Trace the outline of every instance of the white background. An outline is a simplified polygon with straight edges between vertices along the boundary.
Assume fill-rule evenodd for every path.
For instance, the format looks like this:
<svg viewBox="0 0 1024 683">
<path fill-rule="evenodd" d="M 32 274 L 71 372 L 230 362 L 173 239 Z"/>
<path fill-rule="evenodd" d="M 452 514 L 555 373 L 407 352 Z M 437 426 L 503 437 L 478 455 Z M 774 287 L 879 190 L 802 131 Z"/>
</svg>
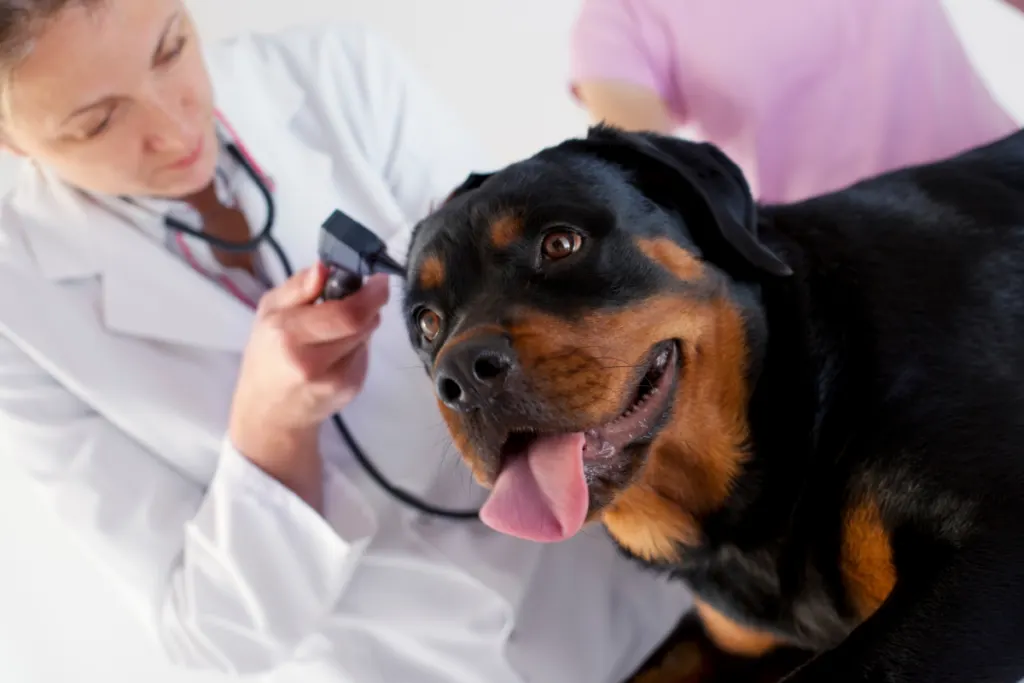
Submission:
<svg viewBox="0 0 1024 683">
<path fill-rule="evenodd" d="M 568 31 L 579 0 L 277 0 L 192 0 L 190 4 L 208 39 L 250 29 L 271 30 L 294 24 L 327 19 L 361 20 L 395 40 L 417 63 L 422 74 L 458 109 L 476 134 L 508 162 L 567 136 L 579 134 L 587 120 L 567 96 Z M 198 676 L 167 672 L 156 649 L 119 605 L 77 548 L 69 546 L 47 512 L 20 488 L 0 456 L 0 681 L 7 683 L 50 683 L 78 681 L 144 681 L 148 683 L 181 683 L 222 680 L 212 676 Z M 1018 120 L 1024 122 L 1024 20 L 995 0 L 945 0 L 972 56 L 998 98 Z M 10 159 L 0 159 L 0 193 L 8 186 L 11 168 Z"/>
</svg>

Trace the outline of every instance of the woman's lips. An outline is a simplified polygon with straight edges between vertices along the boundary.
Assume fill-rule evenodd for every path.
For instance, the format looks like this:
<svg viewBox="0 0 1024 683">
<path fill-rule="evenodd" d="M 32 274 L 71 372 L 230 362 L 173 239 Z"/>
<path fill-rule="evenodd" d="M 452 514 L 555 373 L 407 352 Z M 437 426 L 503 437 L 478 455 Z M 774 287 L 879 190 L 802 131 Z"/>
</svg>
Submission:
<svg viewBox="0 0 1024 683">
<path fill-rule="evenodd" d="M 183 170 L 188 168 L 195 164 L 201 156 L 204 148 L 204 142 L 201 138 L 192 152 L 172 163 L 167 166 L 168 169 L 175 170 Z"/>
</svg>

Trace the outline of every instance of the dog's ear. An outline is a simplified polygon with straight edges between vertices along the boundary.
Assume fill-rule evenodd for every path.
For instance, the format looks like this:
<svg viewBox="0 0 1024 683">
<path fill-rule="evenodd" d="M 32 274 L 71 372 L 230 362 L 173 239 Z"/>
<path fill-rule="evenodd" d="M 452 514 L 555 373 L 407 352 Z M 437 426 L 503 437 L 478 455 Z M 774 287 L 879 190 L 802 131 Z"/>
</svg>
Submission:
<svg viewBox="0 0 1024 683">
<path fill-rule="evenodd" d="M 623 167 L 631 175 L 633 183 L 646 196 L 657 203 L 680 212 L 686 219 L 693 239 L 708 260 L 735 274 L 751 266 L 765 273 L 782 277 L 793 274 L 791 268 L 758 238 L 755 202 L 739 167 L 715 146 L 651 133 L 633 133 L 601 125 L 590 128 L 586 138 L 577 142 L 581 150 Z"/>
<path fill-rule="evenodd" d="M 471 173 L 439 203 L 432 202 L 428 214 L 433 214 L 456 198 L 478 188 L 495 173 Z M 424 228 L 430 225 L 429 216 L 414 224 L 406 255 L 406 263 L 412 263 L 413 251 Z"/>
<path fill-rule="evenodd" d="M 454 189 L 444 200 L 441 204 L 442 206 L 448 203 L 457 197 L 462 195 L 470 191 L 478 188 L 489 178 L 494 174 L 492 173 L 470 173 L 464 181 Z"/>
</svg>

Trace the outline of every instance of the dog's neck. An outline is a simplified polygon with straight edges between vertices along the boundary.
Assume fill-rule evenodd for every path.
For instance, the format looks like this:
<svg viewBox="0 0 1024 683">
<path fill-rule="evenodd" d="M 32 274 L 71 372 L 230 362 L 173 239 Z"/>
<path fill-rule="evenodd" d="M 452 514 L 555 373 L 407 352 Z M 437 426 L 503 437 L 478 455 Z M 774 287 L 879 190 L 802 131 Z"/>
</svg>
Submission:
<svg viewBox="0 0 1024 683">
<path fill-rule="evenodd" d="M 747 519 L 757 519 L 760 529 L 767 518 L 776 517 L 780 525 L 788 522 L 797 503 L 806 495 L 806 484 L 825 463 L 821 457 L 833 448 L 828 442 L 835 430 L 829 425 L 835 402 L 841 397 L 844 374 L 841 324 L 838 308 L 816 298 L 814 278 L 798 246 L 777 233 L 766 217 L 760 233 L 792 264 L 795 273 L 788 278 L 765 281 L 741 295 L 746 312 L 751 359 L 750 376 L 752 387 L 748 415 L 751 434 L 750 458 L 734 487 L 734 493 L 720 512 L 706 522 L 733 530 Z"/>
</svg>

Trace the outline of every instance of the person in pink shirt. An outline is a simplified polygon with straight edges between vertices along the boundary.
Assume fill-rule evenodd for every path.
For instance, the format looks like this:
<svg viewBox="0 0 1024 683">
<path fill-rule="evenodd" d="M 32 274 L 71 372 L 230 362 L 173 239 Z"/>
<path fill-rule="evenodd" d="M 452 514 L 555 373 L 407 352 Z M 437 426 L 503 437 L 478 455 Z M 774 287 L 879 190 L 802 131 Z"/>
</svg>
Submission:
<svg viewBox="0 0 1024 683">
<path fill-rule="evenodd" d="M 891 169 L 946 157 L 1009 134 L 1020 127 L 999 105 L 973 67 L 940 1 L 932 0 L 584 0 L 572 34 L 571 90 L 594 119 L 629 129 L 683 134 L 717 145 L 742 167 L 758 200 L 771 203 L 793 201 L 828 192 Z M 1009 0 L 1013 6 L 1024 9 L 1023 0 Z"/>
</svg>

